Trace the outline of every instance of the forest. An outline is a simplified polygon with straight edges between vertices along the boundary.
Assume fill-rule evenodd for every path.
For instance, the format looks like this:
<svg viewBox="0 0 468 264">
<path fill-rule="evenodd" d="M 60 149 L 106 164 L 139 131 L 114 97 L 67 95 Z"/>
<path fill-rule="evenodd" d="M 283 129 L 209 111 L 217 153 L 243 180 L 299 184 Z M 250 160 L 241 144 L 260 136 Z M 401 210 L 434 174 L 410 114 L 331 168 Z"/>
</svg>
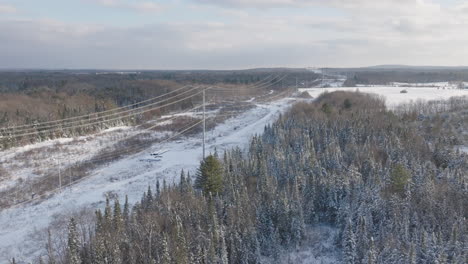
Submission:
<svg viewBox="0 0 468 264">
<path fill-rule="evenodd" d="M 131 205 L 123 198 L 108 197 L 104 210 L 97 210 L 91 219 L 69 216 L 67 238 L 58 243 L 49 232 L 45 255 L 38 259 L 39 263 L 277 263 L 281 253 L 292 251 L 304 242 L 308 228 L 318 225 L 329 225 L 339 229 L 339 236 L 335 243 L 342 263 L 467 263 L 468 218 L 468 156 L 452 149 L 451 145 L 430 136 L 431 130 L 417 125 L 418 115 L 407 111 L 400 113 L 386 109 L 383 99 L 372 95 L 355 92 L 325 93 L 311 103 L 298 103 L 271 125 L 266 126 L 263 133 L 254 137 L 245 151 L 238 148 L 222 153 L 213 153 L 203 160 L 195 176 L 181 171 L 179 184 L 160 182 L 143 192 L 140 203 Z M 448 112 L 458 111 L 465 100 L 444 110 Z M 444 162 L 439 162 L 441 150 L 444 154 Z"/>
<path fill-rule="evenodd" d="M 327 72 L 333 72 L 342 74 L 349 77 L 343 86 L 353 86 L 357 84 L 368 85 L 387 85 L 394 82 L 411 83 L 422 83 L 445 82 L 468 82 L 468 69 L 464 68 L 447 68 L 449 69 L 439 68 L 430 69 L 422 68 L 392 68 L 388 69 L 370 68 L 365 68 L 359 69 L 327 69 Z"/>
<path fill-rule="evenodd" d="M 200 103 L 202 99 L 200 93 L 194 95 L 196 88 L 207 87 L 225 89 L 217 92 L 213 89 L 206 95 L 209 102 L 222 98 L 247 98 L 258 93 L 273 90 L 283 91 L 296 84 L 296 78 L 316 79 L 317 75 L 310 71 L 289 69 L 259 69 L 239 71 L 154 71 L 132 72 L 68 71 L 48 71 L 0 72 L 0 149 L 67 136 L 78 136 L 91 134 L 106 128 L 122 125 L 138 125 L 166 113 L 186 109 Z M 145 114 L 138 114 L 137 108 L 154 106 L 155 102 L 148 102 L 152 98 L 157 98 L 172 106 L 160 107 L 154 111 L 145 111 Z M 34 125 L 43 122 L 51 124 L 46 127 L 39 127 Z M 117 114 L 123 110 L 127 110 L 127 117 Z M 71 122 L 56 122 L 56 120 L 75 120 Z M 193 92 L 181 90 L 184 86 Z M 111 114 L 113 118 L 103 118 Z M 228 90 L 235 90 L 231 94 Z M 130 119 L 129 114 L 133 114 Z"/>
<path fill-rule="evenodd" d="M 200 87 L 210 88 L 207 98 L 208 102 L 249 99 L 261 93 L 265 94 L 273 90 L 282 92 L 291 87 L 295 87 L 297 80 L 314 80 L 319 76 L 310 71 L 299 69 L 258 69 L 238 71 L 153 71 L 131 72 L 67 71 L 48 71 L 0 72 L 0 150 L 14 146 L 23 145 L 66 136 L 79 136 L 91 134 L 106 128 L 122 125 L 140 125 L 165 113 L 186 109 L 200 103 L 202 99 L 200 93 L 194 95 Z M 138 114 L 138 107 L 147 109 L 155 104 L 150 98 L 163 100 L 171 106 L 161 107 L 154 111 L 145 111 L 145 114 Z M 127 115 L 121 118 L 117 112 L 126 110 Z M 51 124 L 46 127 L 35 126 L 43 122 Z M 184 87 L 193 91 L 183 91 Z M 113 118 L 104 118 L 110 114 Z M 60 123 L 55 120 L 65 120 Z"/>
</svg>

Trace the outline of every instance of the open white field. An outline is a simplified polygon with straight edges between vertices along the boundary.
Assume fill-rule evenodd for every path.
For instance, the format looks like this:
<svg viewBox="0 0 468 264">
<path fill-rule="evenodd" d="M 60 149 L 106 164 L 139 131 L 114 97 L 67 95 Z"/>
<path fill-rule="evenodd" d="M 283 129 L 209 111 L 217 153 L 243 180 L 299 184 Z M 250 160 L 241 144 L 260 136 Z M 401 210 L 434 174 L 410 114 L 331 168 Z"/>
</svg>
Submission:
<svg viewBox="0 0 468 264">
<path fill-rule="evenodd" d="M 468 96 L 468 89 L 463 90 L 455 89 L 441 89 L 437 87 L 406 87 L 384 86 L 378 86 L 366 87 L 363 86 L 359 87 L 345 87 L 323 88 L 315 88 L 299 89 L 300 93 L 306 91 L 314 98 L 318 97 L 321 93 L 337 91 L 358 91 L 366 93 L 372 93 L 383 96 L 385 98 L 387 106 L 390 108 L 402 103 L 406 103 L 415 102 L 419 100 L 429 101 L 430 100 L 443 100 L 458 96 Z M 403 89 L 407 91 L 407 93 L 400 93 Z"/>
</svg>

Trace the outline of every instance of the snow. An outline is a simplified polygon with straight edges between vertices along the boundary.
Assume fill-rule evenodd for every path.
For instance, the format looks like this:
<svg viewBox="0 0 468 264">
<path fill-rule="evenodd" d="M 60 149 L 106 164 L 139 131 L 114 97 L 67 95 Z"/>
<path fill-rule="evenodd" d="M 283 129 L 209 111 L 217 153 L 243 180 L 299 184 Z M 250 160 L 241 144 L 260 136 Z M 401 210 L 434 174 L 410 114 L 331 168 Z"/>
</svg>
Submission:
<svg viewBox="0 0 468 264">
<path fill-rule="evenodd" d="M 460 152 L 468 154 L 468 146 L 458 146 L 457 148 Z"/>
<path fill-rule="evenodd" d="M 380 86 L 366 87 L 360 86 L 362 87 L 345 87 L 323 88 L 315 88 L 299 89 L 299 92 L 307 92 L 314 98 L 318 97 L 321 93 L 337 91 L 358 91 L 365 93 L 371 93 L 383 96 L 385 99 L 388 107 L 392 108 L 399 104 L 414 102 L 420 100 L 426 101 L 433 100 L 443 100 L 458 96 L 468 96 L 468 90 L 450 89 L 438 89 L 435 87 L 408 87 Z M 404 88 L 409 93 L 400 93 Z"/>
<path fill-rule="evenodd" d="M 43 232 L 57 217 L 65 212 L 72 212 L 84 207 L 91 208 L 102 208 L 104 198 L 107 193 L 117 194 L 121 199 L 128 194 L 130 204 L 140 200 L 143 191 L 147 189 L 148 185 L 155 186 L 156 181 L 165 179 L 170 184 L 177 181 L 181 170 L 189 171 L 193 176 L 201 158 L 201 134 L 162 144 L 156 144 L 141 152 L 97 168 L 92 172 L 90 176 L 43 201 L 18 206 L 0 211 L 0 263 L 6 263 L 10 257 L 25 257 L 24 261 L 30 261 L 34 257 L 44 253 L 44 244 L 30 238 L 37 236 L 37 232 Z M 272 122 L 291 105 L 293 99 L 283 99 L 267 104 L 257 104 L 255 108 L 226 121 L 207 133 L 207 153 L 217 151 L 221 153 L 225 150 L 235 147 L 246 147 L 251 137 L 262 132 L 265 125 Z M 162 149 L 169 149 L 169 151 L 163 154 L 160 161 L 154 162 L 144 162 L 155 152 Z M 90 144 L 79 144 L 83 157 L 88 157 L 87 152 L 93 152 L 93 140 L 89 140 Z M 53 145 L 56 141 L 46 143 L 40 143 L 34 145 Z M 36 146 L 22 147 L 28 149 Z"/>
<path fill-rule="evenodd" d="M 407 83 L 397 82 L 393 82 L 392 85 L 402 87 L 436 87 L 448 89 L 457 89 L 460 82 L 439 82 L 419 83 Z M 467 83 L 465 82 L 462 83 L 466 86 Z"/>
<path fill-rule="evenodd" d="M 306 240 L 301 247 L 288 253 L 282 255 L 279 262 L 286 264 L 292 263 L 299 264 L 325 264 L 340 263 L 341 256 L 337 252 L 335 244 L 338 236 L 339 230 L 329 226 L 319 225 L 317 226 L 308 226 L 306 229 Z"/>
<path fill-rule="evenodd" d="M 25 181 L 40 177 L 51 169 L 56 170 L 56 164 L 61 164 L 62 169 L 68 165 L 76 162 L 90 158 L 98 153 L 102 149 L 113 145 L 115 141 L 129 136 L 136 135 L 140 130 L 128 127 L 121 126 L 103 130 L 94 135 L 84 136 L 73 138 L 61 138 L 9 149 L 3 152 L 0 158 L 0 163 L 5 170 L 9 172 L 9 177 L 6 179 L 0 179 L 0 191 L 9 189 L 20 181 Z M 157 137 L 162 137 L 164 134 L 153 134 Z"/>
</svg>

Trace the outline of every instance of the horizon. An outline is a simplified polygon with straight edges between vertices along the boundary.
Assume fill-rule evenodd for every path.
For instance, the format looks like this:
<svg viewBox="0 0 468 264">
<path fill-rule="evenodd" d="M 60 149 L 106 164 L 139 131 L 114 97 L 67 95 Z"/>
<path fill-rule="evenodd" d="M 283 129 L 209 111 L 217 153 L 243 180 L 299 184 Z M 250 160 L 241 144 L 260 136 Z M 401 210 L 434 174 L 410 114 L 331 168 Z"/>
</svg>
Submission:
<svg viewBox="0 0 468 264">
<path fill-rule="evenodd" d="M 99 71 L 122 72 L 140 72 L 163 71 L 248 71 L 265 69 L 266 70 L 278 70 L 285 69 L 283 70 L 304 69 L 344 69 L 377 69 L 381 70 L 390 69 L 422 69 L 426 68 L 437 69 L 468 69 L 468 65 L 459 65 L 455 66 L 443 65 L 415 65 L 393 64 L 378 64 L 378 65 L 347 67 L 313 67 L 315 66 L 289 67 L 280 66 L 274 67 L 239 68 L 218 69 L 202 68 L 162 68 L 158 69 L 156 68 L 152 69 L 150 68 L 146 69 L 130 68 L 85 68 L 87 67 L 79 68 L 30 68 L 6 68 L 0 67 L 0 72 L 15 71 L 21 72 L 26 71 Z"/>
</svg>

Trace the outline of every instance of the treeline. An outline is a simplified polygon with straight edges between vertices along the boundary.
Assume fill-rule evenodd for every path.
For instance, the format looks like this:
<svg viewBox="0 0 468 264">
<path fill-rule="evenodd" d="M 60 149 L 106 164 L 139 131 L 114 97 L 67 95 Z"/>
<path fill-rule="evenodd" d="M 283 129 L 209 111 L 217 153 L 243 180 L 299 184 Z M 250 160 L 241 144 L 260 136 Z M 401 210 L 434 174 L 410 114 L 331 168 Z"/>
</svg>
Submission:
<svg viewBox="0 0 468 264">
<path fill-rule="evenodd" d="M 117 107 L 127 106 L 141 101 L 167 93 L 183 85 L 174 82 L 161 80 L 129 80 L 117 78 L 96 81 L 76 80 L 72 79 L 60 80 L 38 80 L 24 81 L 22 85 L 20 80 L 15 81 L 15 85 L 26 86 L 29 88 L 21 89 L 12 89 L 11 91 L 0 94 L 0 127 L 19 125 L 28 125 L 37 122 L 45 122 L 104 111 Z"/>
<path fill-rule="evenodd" d="M 202 163 L 194 185 L 190 176 L 182 173 L 177 186 L 158 185 L 150 187 L 139 202 L 131 208 L 127 201 L 123 206 L 116 200 L 113 206 L 109 200 L 103 213 L 97 210 L 94 227 L 89 230 L 77 230 L 75 219 L 70 220 L 68 245 L 61 245 L 62 251 L 49 245 L 47 254 L 40 260 L 45 263 L 275 263 L 283 252 L 293 250 L 304 241 L 305 231 L 310 225 L 327 224 L 340 229 L 340 239 L 335 242 L 344 263 L 468 263 L 468 226 L 466 222 L 468 203 L 467 156 L 452 156 L 443 167 L 436 162 L 433 149 L 424 139 L 417 130 L 405 124 L 402 118 L 386 110 L 383 100 L 374 96 L 357 93 L 337 92 L 323 95 L 311 104 L 299 103 L 276 122 L 266 127 L 263 134 L 253 138 L 246 154 L 236 148 L 219 156 L 215 153 Z"/>
<path fill-rule="evenodd" d="M 0 149 L 61 137 L 72 137 L 90 134 L 108 128 L 121 125 L 137 125 L 156 118 L 171 111 L 178 111 L 191 108 L 200 103 L 202 99 L 200 94 L 184 99 L 188 96 L 194 95 L 197 91 L 190 91 L 190 87 L 174 92 L 183 85 L 166 81 L 153 80 L 149 81 L 133 81 L 124 85 L 103 89 L 92 89 L 88 91 L 73 92 L 66 88 L 56 91 L 46 88 L 41 91 L 33 91 L 25 93 L 10 93 L 0 94 Z M 158 96 L 157 100 L 149 101 L 147 100 Z M 137 104 L 146 99 L 147 103 Z M 59 123 L 52 121 L 65 119 Z"/>
<path fill-rule="evenodd" d="M 329 70 L 334 73 L 335 71 L 348 76 L 348 78 L 344 85 L 345 86 L 353 86 L 357 84 L 370 85 L 384 85 L 395 82 L 412 83 L 448 82 L 446 81 L 459 82 L 461 81 L 468 82 L 468 70 L 437 70 L 432 71 L 416 70 L 372 70 L 367 71 L 365 70 L 357 71 L 353 69 L 349 69 L 344 72 L 344 68 L 343 70 Z"/>
<path fill-rule="evenodd" d="M 140 80 L 146 81 L 153 80 L 164 80 L 177 83 L 196 83 L 208 85 L 225 83 L 226 84 L 246 85 L 255 83 L 264 79 L 270 76 L 282 76 L 288 73 L 291 77 L 287 80 L 291 84 L 295 84 L 296 76 L 300 79 L 316 79 L 318 75 L 305 69 L 289 69 L 285 68 L 271 69 L 266 69 L 213 71 L 203 70 L 155 71 L 123 72 L 118 72 L 114 71 L 104 72 L 96 70 L 68 71 L 44 71 L 0 72 L 0 92 L 26 92 L 35 90 L 41 87 L 48 87 L 54 89 L 61 89 L 65 88 L 78 91 L 97 89 L 98 90 L 121 85 L 122 83 Z M 76 84 L 88 84 L 85 86 L 76 86 Z"/>
<path fill-rule="evenodd" d="M 172 110 L 187 109 L 201 102 L 201 95 L 177 103 L 171 106 L 131 118 L 113 120 L 87 126 L 86 119 L 75 120 L 84 122 L 75 122 L 71 125 L 64 123 L 52 131 L 48 129 L 51 125 L 39 127 L 35 124 L 87 115 L 92 119 L 99 121 L 106 121 L 102 119 L 96 119 L 100 112 L 107 111 L 120 107 L 130 106 L 130 110 L 140 105 L 134 105 L 139 102 L 166 94 L 186 85 L 214 85 L 221 86 L 226 90 L 222 91 L 210 90 L 207 99 L 216 101 L 229 99 L 236 100 L 254 97 L 272 89 L 277 90 L 285 89 L 296 85 L 296 78 L 316 78 L 315 74 L 305 70 L 266 69 L 262 70 L 230 71 L 149 71 L 129 73 L 86 71 L 41 71 L 19 72 L 0 72 L 0 137 L 0 149 L 64 136 L 68 137 L 89 134 L 104 128 L 120 125 L 134 125 L 165 112 Z M 70 129 L 66 126 L 77 126 L 78 124 L 79 129 Z M 18 129 L 8 129 L 16 126 L 22 126 Z M 18 137 L 18 135 L 29 135 Z"/>
</svg>

